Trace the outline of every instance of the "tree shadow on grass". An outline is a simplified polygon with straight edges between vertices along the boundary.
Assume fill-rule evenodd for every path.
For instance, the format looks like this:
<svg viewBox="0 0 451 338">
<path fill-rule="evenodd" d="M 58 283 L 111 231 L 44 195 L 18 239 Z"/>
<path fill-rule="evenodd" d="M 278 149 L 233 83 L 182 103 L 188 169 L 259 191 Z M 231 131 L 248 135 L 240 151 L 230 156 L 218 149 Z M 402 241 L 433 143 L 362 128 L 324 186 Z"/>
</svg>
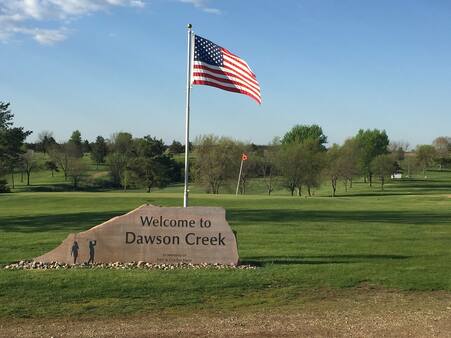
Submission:
<svg viewBox="0 0 451 338">
<path fill-rule="evenodd" d="M 242 226 L 261 223 L 266 225 L 271 224 L 277 226 L 294 226 L 301 225 L 305 222 L 315 222 L 327 224 L 333 226 L 339 223 L 359 223 L 364 224 L 369 223 L 423 225 L 438 225 L 451 224 L 451 211 L 438 213 L 407 211 L 377 211 L 309 210 L 277 209 L 253 209 L 235 210 L 227 211 L 227 218 L 232 224 L 237 223 Z M 125 214 L 129 210 L 97 212 L 86 212 L 65 214 L 15 217 L 0 217 L 0 231 L 29 232 L 52 231 L 59 230 L 76 231 L 85 230 L 108 220 L 113 217 Z"/>
<path fill-rule="evenodd" d="M 72 185 L 65 183 L 60 184 L 38 185 L 22 186 L 17 188 L 17 191 L 26 192 L 71 192 L 75 191 L 90 192 L 106 192 L 111 191 L 115 188 L 111 186 L 96 186 L 94 185 L 77 187 L 75 190 Z"/>
<path fill-rule="evenodd" d="M 19 191 L 26 192 L 62 192 L 69 191 L 71 190 L 71 186 L 67 183 L 57 183 L 53 184 L 43 185 L 38 185 L 22 186 L 15 188 Z"/>
<path fill-rule="evenodd" d="M 365 191 L 356 191 L 351 188 L 344 194 L 337 194 L 336 197 L 370 197 L 389 196 L 412 195 L 431 195 L 442 194 L 451 192 L 451 185 L 448 180 L 438 179 L 429 179 L 425 180 L 411 179 L 403 179 L 401 180 L 388 181 L 385 186 L 384 191 L 380 191 L 380 182 L 373 182 L 373 188 L 369 187 L 368 183 L 359 182 L 357 186 L 366 186 Z"/>
<path fill-rule="evenodd" d="M 415 224 L 432 225 L 451 224 L 451 211 L 443 211 L 439 213 L 410 211 L 378 211 L 364 210 L 360 211 L 332 210 L 304 210 L 282 209 L 246 209 L 242 210 L 227 210 L 228 221 L 239 223 L 243 225 L 247 223 L 272 223 L 276 225 L 284 226 L 283 222 L 291 224 L 284 224 L 292 227 L 293 223 L 314 222 L 328 223 L 332 226 L 338 223 L 348 222 L 349 223 L 379 223 L 384 224 L 388 223 L 405 224 Z"/>
<path fill-rule="evenodd" d="M 427 189 L 430 193 L 434 193 L 437 191 L 442 191 L 444 190 L 451 191 L 451 184 L 447 182 L 441 181 L 426 181 L 421 183 L 415 182 L 410 183 L 394 184 L 390 187 L 393 188 L 398 188 L 413 189 L 416 191 L 417 189 L 421 191 Z"/>
<path fill-rule="evenodd" d="M 390 191 L 387 190 L 383 191 L 361 192 L 350 192 L 347 194 L 338 194 L 338 193 L 332 198 L 339 198 L 366 197 L 377 197 L 392 196 L 413 195 L 421 195 L 416 193 L 397 191 Z M 331 198 L 330 194 L 329 196 L 325 196 L 328 198 Z"/>
<path fill-rule="evenodd" d="M 277 265 L 311 265 L 334 264 L 344 264 L 380 261 L 393 260 L 401 260 L 408 259 L 410 256 L 400 255 L 380 255 L 376 254 L 372 255 L 368 254 L 358 255 L 352 255 L 334 255 L 312 256 L 262 256 L 248 257 L 241 260 L 241 264 L 247 264 L 256 266 Z"/>
<path fill-rule="evenodd" d="M 66 214 L 51 215 L 20 217 L 4 217 L 0 218 L 0 231 L 9 232 L 22 232 L 26 233 L 37 232 L 43 232 L 63 230 L 77 232 L 85 230 L 111 219 L 113 217 L 125 214 L 127 211 L 98 212 L 86 212 Z"/>
<path fill-rule="evenodd" d="M 437 195 L 449 193 L 451 192 L 451 185 L 435 186 L 434 185 L 418 187 L 419 186 L 414 186 L 410 187 L 405 185 L 398 187 L 386 187 L 384 191 L 378 190 L 369 191 L 361 192 L 354 192 L 350 190 L 345 194 L 336 194 L 335 198 L 336 197 L 372 197 L 395 196 L 404 196 L 427 195 Z"/>
</svg>

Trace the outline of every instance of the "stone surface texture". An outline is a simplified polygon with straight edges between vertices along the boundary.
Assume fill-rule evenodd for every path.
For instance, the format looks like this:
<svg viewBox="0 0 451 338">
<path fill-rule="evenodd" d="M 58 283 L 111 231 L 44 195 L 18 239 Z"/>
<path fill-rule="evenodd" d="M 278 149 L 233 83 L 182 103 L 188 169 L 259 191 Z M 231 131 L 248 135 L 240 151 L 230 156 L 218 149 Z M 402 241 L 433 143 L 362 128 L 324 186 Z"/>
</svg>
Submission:
<svg viewBox="0 0 451 338">
<path fill-rule="evenodd" d="M 225 217 L 225 209 L 218 207 L 160 207 L 146 204 L 124 215 L 115 217 L 86 231 L 75 234 L 71 234 L 55 249 L 37 258 L 33 261 L 46 263 L 55 262 L 67 264 L 130 262 L 144 262 L 158 264 L 175 264 L 179 263 L 190 264 L 214 264 L 237 265 L 239 261 L 236 238 Z"/>
</svg>

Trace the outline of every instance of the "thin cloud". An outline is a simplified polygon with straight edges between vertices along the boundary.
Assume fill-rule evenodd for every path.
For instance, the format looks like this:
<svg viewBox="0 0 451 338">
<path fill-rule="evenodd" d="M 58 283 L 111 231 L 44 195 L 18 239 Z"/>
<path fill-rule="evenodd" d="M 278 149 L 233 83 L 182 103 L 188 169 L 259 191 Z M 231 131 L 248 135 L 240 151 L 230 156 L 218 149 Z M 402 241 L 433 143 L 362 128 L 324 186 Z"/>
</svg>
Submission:
<svg viewBox="0 0 451 338">
<path fill-rule="evenodd" d="M 216 15 L 222 14 L 222 11 L 221 10 L 217 8 L 213 8 L 208 6 L 208 0 L 179 0 L 180 2 L 190 4 L 199 9 L 207 13 L 214 14 L 218 14 Z"/>
<path fill-rule="evenodd" d="M 46 45 L 52 45 L 56 43 L 60 42 L 66 39 L 67 35 L 66 34 L 67 30 L 63 28 L 63 29 L 52 30 L 42 29 L 37 29 L 32 33 L 33 37 L 38 43 Z"/>
<path fill-rule="evenodd" d="M 65 28 L 55 29 L 51 29 L 31 28 L 33 29 L 17 27 L 10 30 L 10 34 L 11 33 L 21 34 L 30 36 L 37 42 L 43 45 L 52 45 L 59 42 L 63 41 L 67 38 L 67 34 L 68 30 Z"/>
<path fill-rule="evenodd" d="M 130 1 L 130 6 L 134 7 L 143 8 L 145 7 L 145 2 L 140 0 L 134 0 Z"/>
<path fill-rule="evenodd" d="M 39 43 L 49 45 L 65 40 L 69 31 L 63 26 L 72 20 L 81 16 L 108 9 L 114 7 L 130 7 L 141 8 L 145 7 L 145 0 L 1 0 L 0 5 L 0 41 L 6 42 L 11 38 L 17 35 L 25 35 L 30 36 Z M 57 27 L 48 27 L 50 24 Z"/>
</svg>

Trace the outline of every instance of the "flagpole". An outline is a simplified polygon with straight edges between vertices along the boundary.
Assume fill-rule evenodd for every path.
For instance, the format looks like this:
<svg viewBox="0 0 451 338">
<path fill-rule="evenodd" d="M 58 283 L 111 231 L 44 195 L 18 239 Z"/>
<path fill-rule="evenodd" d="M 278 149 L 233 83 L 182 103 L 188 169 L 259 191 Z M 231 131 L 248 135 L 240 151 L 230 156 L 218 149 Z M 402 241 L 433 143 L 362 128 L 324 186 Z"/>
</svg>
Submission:
<svg viewBox="0 0 451 338">
<path fill-rule="evenodd" d="M 188 195 L 189 191 L 188 189 L 189 167 L 189 127 L 190 107 L 191 85 L 191 78 L 192 74 L 191 70 L 192 66 L 192 55 L 193 51 L 192 40 L 192 24 L 187 24 L 188 32 L 188 45 L 187 68 L 187 77 L 186 100 L 185 123 L 185 164 L 184 187 L 184 195 L 183 206 L 185 209 L 188 205 Z"/>
<path fill-rule="evenodd" d="M 243 161 L 244 163 L 243 156 L 241 158 L 241 162 L 239 174 L 237 185 L 236 192 L 236 197 L 238 194 L 239 188 L 241 176 L 242 175 Z"/>
</svg>

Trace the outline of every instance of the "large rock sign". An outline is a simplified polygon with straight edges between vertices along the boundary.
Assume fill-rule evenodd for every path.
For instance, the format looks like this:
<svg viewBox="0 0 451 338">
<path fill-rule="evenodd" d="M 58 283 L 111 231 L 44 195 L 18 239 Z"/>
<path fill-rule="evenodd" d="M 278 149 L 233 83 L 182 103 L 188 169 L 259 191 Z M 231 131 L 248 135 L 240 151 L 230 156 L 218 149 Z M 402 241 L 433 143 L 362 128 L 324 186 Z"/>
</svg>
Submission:
<svg viewBox="0 0 451 338">
<path fill-rule="evenodd" d="M 194 207 L 184 208 L 144 205 L 124 215 L 115 217 L 110 220 L 78 234 L 70 234 L 59 247 L 34 259 L 39 262 L 57 262 L 69 264 L 90 263 L 134 262 L 163 263 L 167 264 L 182 263 L 202 264 L 200 263 L 237 265 L 239 260 L 235 236 L 225 218 L 225 209 L 218 207 Z"/>
</svg>

